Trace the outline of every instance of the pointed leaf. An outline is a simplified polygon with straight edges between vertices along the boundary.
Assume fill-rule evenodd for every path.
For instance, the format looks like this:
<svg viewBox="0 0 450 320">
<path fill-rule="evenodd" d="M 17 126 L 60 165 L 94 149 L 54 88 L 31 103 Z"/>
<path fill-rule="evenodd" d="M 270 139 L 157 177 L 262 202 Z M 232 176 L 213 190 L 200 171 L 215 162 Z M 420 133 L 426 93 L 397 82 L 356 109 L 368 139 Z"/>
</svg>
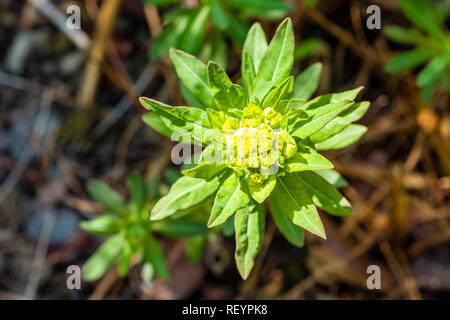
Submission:
<svg viewBox="0 0 450 320">
<path fill-rule="evenodd" d="M 194 11 L 191 16 L 190 21 L 188 25 L 183 32 L 182 36 L 177 47 L 181 50 L 194 55 L 198 54 L 202 45 L 204 41 L 208 19 L 210 12 L 210 6 L 203 6 L 198 10 Z"/>
<path fill-rule="evenodd" d="M 290 75 L 292 69 L 294 57 L 294 36 L 292 23 L 289 17 L 281 23 L 276 32 L 260 63 L 265 68 L 262 68 L 257 72 L 255 88 L 266 83 L 273 83 L 273 86 L 277 86 Z"/>
<path fill-rule="evenodd" d="M 220 1 L 221 0 L 211 0 L 210 4 L 211 10 L 211 17 L 213 22 L 221 29 L 225 29 L 229 26 L 230 22 L 224 10 Z"/>
<path fill-rule="evenodd" d="M 208 85 L 208 74 L 206 65 L 204 64 L 193 56 L 179 50 L 171 49 L 170 52 L 170 57 L 178 75 L 185 85 L 201 103 L 208 107 L 213 107 L 213 95 Z"/>
<path fill-rule="evenodd" d="M 218 175 L 226 168 L 226 164 L 222 164 L 210 163 L 203 162 L 191 169 L 181 171 L 186 176 L 194 178 L 198 178 L 206 180 L 210 180 Z"/>
<path fill-rule="evenodd" d="M 248 204 L 250 200 L 249 196 L 241 184 L 239 177 L 233 172 L 223 183 L 220 187 L 217 193 L 212 210 L 210 218 L 208 222 L 208 227 L 211 228 L 219 225 L 223 223 L 234 213 L 238 210 L 244 207 Z"/>
<path fill-rule="evenodd" d="M 199 222 L 186 220 L 182 220 L 164 219 L 166 220 L 156 221 L 151 224 L 152 230 L 158 233 L 167 237 L 188 237 L 206 233 L 208 230 L 205 224 Z"/>
<path fill-rule="evenodd" d="M 144 208 L 147 201 L 147 191 L 146 184 L 144 180 L 141 175 L 137 173 L 133 173 L 130 177 L 127 182 L 128 187 L 131 193 L 131 205 L 133 213 L 140 214 Z"/>
<path fill-rule="evenodd" d="M 329 183 L 333 185 L 333 186 L 337 188 L 341 188 L 346 186 L 349 184 L 348 183 L 344 177 L 335 170 L 330 169 L 328 170 L 324 170 L 314 171 L 318 174 L 323 178 Z"/>
<path fill-rule="evenodd" d="M 151 220 L 160 220 L 175 213 L 180 210 L 189 208 L 199 203 L 215 192 L 219 186 L 219 180 L 217 177 L 209 181 L 204 180 L 202 179 L 192 178 L 184 176 L 178 179 L 172 186 L 168 194 L 159 200 L 154 207 L 151 214 Z"/>
<path fill-rule="evenodd" d="M 92 180 L 88 182 L 87 188 L 89 193 L 95 200 L 103 205 L 107 211 L 118 215 L 122 217 L 125 217 L 129 215 L 128 209 L 127 205 L 123 199 L 119 194 L 104 183 L 99 181 Z"/>
<path fill-rule="evenodd" d="M 282 177 L 277 177 L 277 184 L 270 197 L 268 202 L 272 202 L 277 206 L 284 209 L 283 210 L 291 222 L 323 238 L 326 238 L 324 228 L 311 196 L 306 187 L 300 180 L 295 178 L 295 174 L 289 174 Z"/>
<path fill-rule="evenodd" d="M 302 228 L 292 223 L 288 216 L 280 205 L 280 202 L 274 201 L 269 198 L 269 205 L 271 212 L 273 218 L 278 229 L 285 238 L 293 245 L 301 248 L 304 244 L 304 234 Z"/>
<path fill-rule="evenodd" d="M 122 277 L 126 276 L 129 270 L 130 266 L 131 259 L 133 255 L 133 251 L 131 245 L 127 242 L 125 241 L 121 251 L 120 258 L 120 263 L 118 267 L 117 271 L 120 277 Z"/>
<path fill-rule="evenodd" d="M 322 128 L 328 123 L 335 118 L 342 112 L 350 107 L 354 103 L 347 100 L 341 102 L 333 103 L 326 105 L 310 110 L 306 110 L 308 118 L 299 120 L 294 127 L 294 131 L 290 135 L 301 139 L 305 139 L 318 131 Z"/>
<path fill-rule="evenodd" d="M 270 195 L 274 188 L 276 184 L 276 180 L 275 176 L 271 175 L 270 175 L 264 183 L 260 185 L 255 185 L 251 183 L 247 180 L 247 185 L 251 195 L 253 199 L 257 201 L 259 203 L 263 203 L 266 198 Z"/>
<path fill-rule="evenodd" d="M 120 229 L 124 222 L 121 218 L 110 214 L 105 214 L 91 220 L 82 221 L 79 226 L 84 230 L 97 235 L 107 235 L 117 233 Z"/>
<path fill-rule="evenodd" d="M 434 35 L 440 35 L 440 30 L 438 25 L 436 22 L 433 11 L 433 7 L 432 1 L 426 0 L 399 0 L 401 8 L 405 14 L 415 25 L 423 30 L 428 32 Z"/>
<path fill-rule="evenodd" d="M 333 136 L 328 139 L 323 141 L 316 144 L 316 150 L 329 150 L 340 149 L 352 144 L 360 139 L 363 134 L 367 131 L 367 127 L 363 126 L 364 125 L 351 124 L 339 133 Z"/>
<path fill-rule="evenodd" d="M 433 54 L 432 50 L 427 47 L 420 47 L 413 50 L 407 51 L 398 55 L 393 58 L 387 63 L 385 67 L 385 71 L 389 73 L 396 73 L 410 70 L 422 64 L 428 60 Z"/>
<path fill-rule="evenodd" d="M 163 251 L 156 239 L 150 234 L 147 235 L 147 240 L 145 244 L 145 249 L 143 261 L 145 265 L 145 263 L 150 263 L 153 267 L 155 274 L 156 274 L 166 279 L 170 279 L 170 275 L 168 270 Z"/>
<path fill-rule="evenodd" d="M 417 84 L 422 87 L 436 82 L 439 78 L 441 74 L 445 71 L 446 66 L 450 65 L 450 55 L 441 55 L 436 57 L 427 64 L 420 72 L 417 79 Z"/>
<path fill-rule="evenodd" d="M 143 121 L 159 133 L 169 138 L 171 138 L 173 131 L 168 127 L 165 124 L 162 120 L 160 116 L 153 112 L 148 112 L 142 116 Z"/>
<path fill-rule="evenodd" d="M 319 96 L 313 99 L 298 105 L 294 104 L 294 109 L 299 109 L 303 110 L 314 109 L 328 104 L 341 102 L 347 100 L 352 102 L 363 88 L 362 86 L 359 87 L 351 90 Z"/>
<path fill-rule="evenodd" d="M 425 41 L 425 37 L 416 29 L 406 29 L 402 27 L 393 25 L 384 27 L 383 31 L 386 36 L 390 39 L 396 42 L 404 44 L 419 44 Z"/>
<path fill-rule="evenodd" d="M 123 234 L 116 234 L 107 239 L 97 250 L 86 262 L 83 267 L 83 272 L 84 278 L 88 281 L 94 281 L 98 279 L 103 276 L 106 271 L 117 261 L 120 255 L 122 247 L 124 243 Z"/>
<path fill-rule="evenodd" d="M 264 100 L 262 105 L 263 109 L 269 108 L 274 108 L 278 112 L 282 114 L 287 113 L 290 101 L 292 96 L 294 81 L 294 77 L 290 76 L 283 82 L 277 87 L 270 92 L 269 93 Z"/>
<path fill-rule="evenodd" d="M 340 132 L 346 128 L 350 124 L 355 121 L 359 120 L 366 112 L 370 106 L 370 102 L 362 102 L 360 103 L 356 103 L 346 110 L 340 114 L 334 119 L 327 124 L 321 129 L 310 137 L 310 140 L 315 143 L 323 141 Z"/>
<path fill-rule="evenodd" d="M 235 223 L 236 249 L 235 254 L 235 258 L 238 270 L 243 279 L 247 279 L 254 264 L 254 260 L 261 246 L 263 240 L 265 220 L 264 211 L 263 207 L 259 205 L 250 205 L 241 209 L 236 212 Z"/>
<path fill-rule="evenodd" d="M 294 86 L 294 91 L 292 97 L 296 99 L 303 100 L 308 100 L 313 94 L 316 91 L 320 81 L 320 77 L 322 70 L 322 63 L 315 63 L 306 69 L 296 78 Z"/>
<path fill-rule="evenodd" d="M 251 59 L 251 61 L 253 64 L 253 69 L 256 75 L 259 69 L 259 66 L 268 46 L 265 34 L 260 24 L 256 22 L 250 29 L 247 35 L 243 48 L 242 54 L 242 58 L 244 61 L 244 53 L 247 53 Z"/>
<path fill-rule="evenodd" d="M 285 161 L 285 168 L 287 172 L 311 171 L 320 170 L 330 169 L 334 167 L 332 163 L 327 159 L 323 156 L 316 152 L 313 148 L 301 143 L 297 143 L 298 152 L 293 156 Z"/>
<path fill-rule="evenodd" d="M 315 205 L 333 215 L 343 216 L 352 215 L 353 211 L 350 204 L 345 197 L 343 197 L 337 189 L 318 174 L 310 171 L 296 173 L 295 177 L 300 180 L 303 185 L 305 185 L 311 194 Z"/>
</svg>

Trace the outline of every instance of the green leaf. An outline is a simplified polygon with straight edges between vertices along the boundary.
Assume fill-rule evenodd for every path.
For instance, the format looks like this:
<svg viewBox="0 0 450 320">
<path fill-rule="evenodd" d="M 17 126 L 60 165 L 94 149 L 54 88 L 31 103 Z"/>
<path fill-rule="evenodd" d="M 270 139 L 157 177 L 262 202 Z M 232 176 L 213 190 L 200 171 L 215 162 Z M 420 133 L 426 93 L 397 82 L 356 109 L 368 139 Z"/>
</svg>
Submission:
<svg viewBox="0 0 450 320">
<path fill-rule="evenodd" d="M 160 58 L 166 55 L 171 47 L 177 47 L 180 40 L 189 23 L 190 19 L 190 14 L 184 11 L 172 21 L 170 23 L 153 42 L 149 55 L 150 60 L 155 60 Z"/>
<path fill-rule="evenodd" d="M 149 110 L 151 110 L 162 116 L 165 116 L 169 118 L 173 117 L 180 120 L 186 122 L 186 127 L 190 123 L 194 123 L 200 121 L 203 127 L 209 127 L 205 111 L 198 108 L 186 107 L 181 106 L 175 107 L 170 106 L 150 98 L 140 97 L 139 100 L 142 106 Z"/>
<path fill-rule="evenodd" d="M 235 217 L 234 215 L 227 219 L 225 223 L 220 226 L 225 237 L 230 237 L 234 235 L 235 231 L 234 224 Z"/>
<path fill-rule="evenodd" d="M 234 16 L 236 15 L 229 13 L 227 15 L 229 20 L 230 20 L 229 30 L 232 36 L 235 40 L 235 41 L 241 45 L 243 45 L 246 39 L 246 36 L 248 32 L 249 28 L 249 26 L 244 22 L 240 19 Z"/>
<path fill-rule="evenodd" d="M 435 82 L 439 79 L 440 74 L 445 70 L 446 66 L 450 64 L 450 59 L 449 55 L 445 54 L 446 55 L 441 55 L 436 57 L 427 64 L 420 72 L 417 79 L 417 84 L 422 87 Z"/>
<path fill-rule="evenodd" d="M 251 183 L 247 180 L 247 185 L 251 195 L 253 199 L 260 203 L 264 202 L 265 199 L 270 195 L 274 188 L 276 184 L 276 179 L 274 175 L 270 175 L 264 183 L 259 185 L 255 185 Z"/>
<path fill-rule="evenodd" d="M 297 142 L 298 152 L 293 156 L 285 161 L 285 168 L 287 172 L 294 172 L 305 171 L 310 170 L 310 171 L 330 169 L 334 167 L 332 163 L 327 159 L 318 153 L 312 148 L 306 145 Z"/>
<path fill-rule="evenodd" d="M 370 102 L 359 102 L 361 103 L 356 103 L 346 110 L 341 113 L 334 119 L 328 123 L 321 129 L 310 137 L 310 140 L 315 143 L 323 141 L 340 132 L 346 128 L 350 124 L 355 121 L 359 120 L 367 111 L 370 105 Z"/>
<path fill-rule="evenodd" d="M 159 173 L 154 172 L 151 175 L 147 180 L 146 183 L 146 188 L 148 193 L 147 196 L 150 200 L 156 199 L 159 195 L 160 190 L 159 190 L 161 181 L 160 183 Z"/>
<path fill-rule="evenodd" d="M 295 60 L 301 60 L 309 56 L 310 56 L 317 51 L 322 42 L 320 39 L 316 38 L 310 38 L 303 41 L 299 44 L 296 46 L 294 54 Z"/>
<path fill-rule="evenodd" d="M 181 94 L 188 104 L 194 107 L 201 109 L 206 109 L 206 106 L 201 103 L 192 93 L 184 84 L 182 81 L 179 81 L 179 86 Z"/>
<path fill-rule="evenodd" d="M 173 131 L 165 125 L 160 116 L 153 112 L 148 112 L 142 116 L 143 121 L 159 133 L 169 138 L 171 138 Z"/>
<path fill-rule="evenodd" d="M 328 123 L 335 118 L 342 112 L 350 107 L 354 103 L 347 100 L 343 100 L 345 101 L 334 103 L 329 104 L 313 109 L 307 109 L 308 118 L 304 119 L 300 119 L 294 126 L 294 130 L 291 134 L 291 136 L 301 138 L 299 139 L 304 139 L 310 136 L 318 131 L 322 128 Z"/>
<path fill-rule="evenodd" d="M 172 186 L 168 194 L 159 200 L 154 207 L 151 213 L 151 220 L 160 220 L 173 214 L 179 210 L 186 209 L 199 203 L 215 192 L 219 186 L 219 180 L 217 177 L 209 181 L 204 180 L 202 179 L 192 178 L 184 176 L 177 180 Z"/>
<path fill-rule="evenodd" d="M 266 51 L 268 46 L 266 37 L 264 31 L 259 23 L 255 23 L 250 29 L 248 33 L 243 47 L 242 56 L 242 60 L 244 60 L 244 54 L 247 53 L 251 59 L 250 61 L 253 63 L 253 69 L 256 75 L 257 71 L 258 72 L 261 61 Z M 244 75 L 244 69 L 243 72 Z"/>
<path fill-rule="evenodd" d="M 127 205 L 121 196 L 107 185 L 103 182 L 91 180 L 87 186 L 88 191 L 92 198 L 103 205 L 107 211 L 118 215 L 122 217 L 127 217 L 129 214 Z"/>
<path fill-rule="evenodd" d="M 212 60 L 216 62 L 225 68 L 227 65 L 228 57 L 228 53 L 227 44 L 220 30 L 213 30 L 213 34 L 210 40 L 206 42 L 202 49 L 200 53 L 200 58 L 204 61 Z"/>
<path fill-rule="evenodd" d="M 385 71 L 389 73 L 396 73 L 410 70 L 422 64 L 430 58 L 433 54 L 432 50 L 427 47 L 420 47 L 413 50 L 407 51 L 396 56 L 389 61 L 385 66 Z"/>
<path fill-rule="evenodd" d="M 290 221 L 296 225 L 301 227 L 325 239 L 326 237 L 323 225 L 316 208 L 313 202 L 312 197 L 305 185 L 300 180 L 296 178 L 297 173 L 289 174 L 282 177 L 277 177 L 277 184 L 270 197 L 269 198 L 269 202 L 273 202 L 278 208 L 283 208 L 283 212 L 287 215 Z"/>
<path fill-rule="evenodd" d="M 120 229 L 124 222 L 122 219 L 110 214 L 105 214 L 91 220 L 82 221 L 79 226 L 84 230 L 97 235 L 107 235 L 117 233 Z"/>
<path fill-rule="evenodd" d="M 340 149 L 352 144 L 361 138 L 361 136 L 368 130 L 364 125 L 351 124 L 339 133 L 323 141 L 318 143 L 315 145 L 317 150 L 329 150 Z"/>
<path fill-rule="evenodd" d="M 285 212 L 280 205 L 281 203 L 277 201 L 274 201 L 269 198 L 269 205 L 271 212 L 273 218 L 278 229 L 285 238 L 293 245 L 301 248 L 304 244 L 304 234 L 302 229 L 298 226 L 291 222 L 288 216 Z"/>
<path fill-rule="evenodd" d="M 121 251 L 120 258 L 120 263 L 118 267 L 117 271 L 120 277 L 122 277 L 126 276 L 129 270 L 130 266 L 131 259 L 133 255 L 133 251 L 131 246 L 128 242 L 124 241 L 124 244 Z"/>
<path fill-rule="evenodd" d="M 346 100 L 353 101 L 359 93 L 363 88 L 362 86 L 351 90 L 319 96 L 313 99 L 303 103 L 297 106 L 294 105 L 294 109 L 299 109 L 304 110 L 311 109 L 315 109 L 322 106 L 333 103 L 342 102 Z"/>
<path fill-rule="evenodd" d="M 219 225 L 223 223 L 236 211 L 244 207 L 249 203 L 250 199 L 246 191 L 244 190 L 239 178 L 234 172 L 229 176 L 228 176 L 219 189 L 216 196 L 209 221 L 208 222 L 208 227 L 211 228 Z"/>
<path fill-rule="evenodd" d="M 210 12 L 210 6 L 203 6 L 198 11 L 193 14 L 187 27 L 184 31 L 182 36 L 179 42 L 178 48 L 188 53 L 195 55 L 199 52 L 204 40 L 208 19 Z"/>
<path fill-rule="evenodd" d="M 197 108 L 187 107 L 173 107 L 152 99 L 144 97 L 140 97 L 139 99 L 142 105 L 146 108 L 152 110 L 159 115 L 166 127 L 173 131 L 178 131 L 182 129 L 186 130 L 190 133 L 191 143 L 201 144 L 202 140 L 202 133 L 206 130 L 203 128 L 209 128 L 210 125 L 205 111 Z"/>
<path fill-rule="evenodd" d="M 243 279 L 247 279 L 253 267 L 255 258 L 259 250 L 260 250 L 264 234 L 265 216 L 263 207 L 259 205 L 250 205 L 238 210 L 235 217 L 235 227 L 236 245 L 235 258 L 237 267 L 240 274 Z"/>
<path fill-rule="evenodd" d="M 226 73 L 218 64 L 213 61 L 209 61 L 207 68 L 208 72 L 208 83 L 212 93 L 215 95 L 221 91 L 225 91 L 229 89 L 233 84 Z"/>
<path fill-rule="evenodd" d="M 132 212 L 137 215 L 141 213 L 144 209 L 147 202 L 147 190 L 145 181 L 139 173 L 133 173 L 127 181 L 128 187 L 131 193 L 131 202 Z"/>
<path fill-rule="evenodd" d="M 310 171 L 296 173 L 295 176 L 302 184 L 306 186 L 309 191 L 312 195 L 312 198 L 315 205 L 333 215 L 344 216 L 352 215 L 353 211 L 350 204 L 345 197 L 343 197 L 337 189 L 318 174 Z"/>
<path fill-rule="evenodd" d="M 305 100 L 305 101 L 309 99 L 317 89 L 320 80 L 320 76 L 322 71 L 322 63 L 315 63 L 310 66 L 306 69 L 296 78 L 294 86 L 294 91 L 292 97 L 296 99 Z"/>
<path fill-rule="evenodd" d="M 206 108 L 208 118 L 211 125 L 211 128 L 217 129 L 221 131 L 222 129 L 222 127 L 227 119 L 225 112 L 221 111 L 215 111 L 217 110 Z"/>
<path fill-rule="evenodd" d="M 431 102 L 432 99 L 435 91 L 436 90 L 436 86 L 433 82 L 432 84 L 430 84 L 421 88 L 421 92 L 420 93 L 422 102 L 426 104 Z"/>
<path fill-rule="evenodd" d="M 415 25 L 423 30 L 428 32 L 434 35 L 439 35 L 441 34 L 439 26 L 436 22 L 433 11 L 432 1 L 426 0 L 399 0 L 401 8 L 405 14 Z"/>
<path fill-rule="evenodd" d="M 84 265 L 83 269 L 83 273 L 85 280 L 90 281 L 94 281 L 98 279 L 103 276 L 106 271 L 117 261 L 120 255 L 124 241 L 122 234 L 116 234 L 107 239 L 87 261 Z"/>
<path fill-rule="evenodd" d="M 226 111 L 229 109 L 239 107 L 237 108 L 242 108 L 245 106 L 246 102 L 245 96 L 242 88 L 238 85 L 234 85 L 231 81 L 228 76 L 222 68 L 214 62 L 210 61 L 208 64 L 208 79 L 209 85 L 214 96 L 214 100 L 218 110 Z"/>
<path fill-rule="evenodd" d="M 226 165 L 224 164 L 210 163 L 202 162 L 194 168 L 182 171 L 182 173 L 186 176 L 194 178 L 198 178 L 206 180 L 209 180 L 215 177 L 221 173 L 226 167 Z"/>
<path fill-rule="evenodd" d="M 435 22 L 438 27 L 442 28 L 442 24 L 445 22 L 446 18 L 448 15 L 449 9 L 446 1 L 442 0 L 436 4 L 433 11 L 435 19 Z"/>
<path fill-rule="evenodd" d="M 203 235 L 199 235 L 188 238 L 187 243 L 186 252 L 188 260 L 191 264 L 197 263 L 200 259 L 203 253 L 206 243 L 206 237 Z"/>
<path fill-rule="evenodd" d="M 254 84 L 256 76 L 256 72 L 254 68 L 254 64 L 253 60 L 251 56 L 247 51 L 243 50 L 242 55 L 242 66 L 241 64 L 242 72 L 242 80 L 245 88 L 246 88 L 248 96 L 252 96 L 252 92 L 254 91 Z"/>
<path fill-rule="evenodd" d="M 170 276 L 164 256 L 163 250 L 162 249 L 155 238 L 150 234 L 148 234 L 145 246 L 144 259 L 143 263 L 150 263 L 153 267 L 155 273 L 160 276 L 166 279 L 170 279 Z"/>
<path fill-rule="evenodd" d="M 166 220 L 156 221 L 151 224 L 152 230 L 167 237 L 188 237 L 192 236 L 206 233 L 208 229 L 207 228 L 204 223 L 194 221 L 184 220 L 180 220 L 164 219 Z"/>
<path fill-rule="evenodd" d="M 416 29 L 408 29 L 398 26 L 393 25 L 391 26 L 386 26 L 383 30 L 384 33 L 389 39 L 399 43 L 406 44 L 419 44 L 425 41 L 425 37 Z"/>
<path fill-rule="evenodd" d="M 346 186 L 349 184 L 348 183 L 345 178 L 341 175 L 335 170 L 329 169 L 331 170 L 324 170 L 314 171 L 318 174 L 323 178 L 329 183 L 333 185 L 333 186 L 337 188 L 341 188 Z"/>
<path fill-rule="evenodd" d="M 294 36 L 292 23 L 289 17 L 280 24 L 261 61 L 260 65 L 265 66 L 258 71 L 255 81 L 256 82 L 255 87 L 258 87 L 267 83 L 272 83 L 273 86 L 277 86 L 289 76 L 292 69 L 294 57 L 293 58 L 295 42 L 294 41 Z M 256 97 L 262 100 L 263 97 Z"/>
<path fill-rule="evenodd" d="M 294 79 L 291 75 L 283 82 L 277 87 L 271 91 L 269 93 L 264 100 L 262 105 L 263 109 L 268 108 L 274 108 L 278 112 L 282 114 L 286 114 L 287 113 L 294 86 Z"/>
<path fill-rule="evenodd" d="M 174 65 L 178 75 L 185 85 L 201 103 L 208 107 L 213 107 L 213 95 L 208 85 L 208 73 L 206 65 L 204 64 L 193 56 L 179 50 L 171 49 L 170 52 L 170 57 Z"/>
<path fill-rule="evenodd" d="M 211 0 L 210 4 L 211 10 L 211 16 L 212 20 L 218 27 L 222 29 L 226 29 L 229 26 L 230 22 L 224 10 L 220 1 L 221 0 Z"/>
</svg>

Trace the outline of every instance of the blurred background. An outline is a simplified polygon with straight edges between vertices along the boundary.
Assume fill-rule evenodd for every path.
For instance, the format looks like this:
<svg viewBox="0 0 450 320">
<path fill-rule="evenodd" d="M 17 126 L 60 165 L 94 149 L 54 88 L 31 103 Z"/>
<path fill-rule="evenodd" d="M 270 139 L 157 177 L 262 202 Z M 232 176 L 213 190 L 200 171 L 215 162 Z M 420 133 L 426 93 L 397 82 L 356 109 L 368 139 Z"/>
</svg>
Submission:
<svg viewBox="0 0 450 320">
<path fill-rule="evenodd" d="M 394 73 L 385 67 L 392 57 L 411 48 L 408 41 L 391 41 L 383 32 L 384 26 L 393 25 L 414 28 L 397 1 L 384 0 L 248 1 L 212 1 L 185 0 L 179 1 L 102 0 L 67 1 L 61 0 L 0 0 L 0 299 L 416 299 L 450 298 L 450 116 L 448 87 L 437 84 L 426 98 L 425 87 L 417 84 L 418 68 Z M 180 176 L 179 168 L 169 161 L 171 143 L 141 121 L 143 110 L 136 99 L 142 95 L 174 105 L 184 105 L 189 98 L 181 87 L 166 54 L 169 47 L 174 46 L 199 56 L 205 61 L 212 59 L 224 64 L 232 80 L 239 80 L 241 46 L 250 25 L 259 20 L 270 40 L 280 21 L 287 16 L 292 17 L 297 45 L 294 75 L 316 61 L 323 62 L 324 68 L 317 95 L 365 86 L 358 99 L 372 101 L 370 109 L 360 122 L 370 128 L 361 140 L 347 148 L 325 154 L 349 183 L 341 190 L 355 208 L 355 216 L 341 218 L 321 214 L 328 238 L 324 241 L 307 233 L 304 248 L 294 248 L 278 233 L 272 221 L 268 221 L 262 248 L 248 281 L 241 280 L 233 261 L 234 237 L 218 236 L 208 242 L 199 263 L 189 264 L 185 252 L 186 240 L 160 237 L 172 280 L 155 279 L 143 281 L 139 265 L 133 265 L 126 277 L 120 278 L 113 267 L 101 280 L 93 282 L 81 281 L 81 289 L 69 290 L 66 285 L 68 265 L 82 266 L 103 240 L 78 228 L 80 222 L 101 215 L 104 209 L 88 195 L 86 183 L 93 178 L 100 179 L 125 197 L 129 196 L 125 181 L 132 172 L 159 176 L 161 193 Z M 367 267 L 375 264 L 381 269 L 381 289 L 371 290 L 367 286 Z M 381 10 L 381 29 L 369 29 L 367 8 L 375 3 Z M 440 26 L 448 41 L 441 46 L 449 52 L 448 19 Z M 217 4 L 227 9 L 221 17 Z"/>
</svg>

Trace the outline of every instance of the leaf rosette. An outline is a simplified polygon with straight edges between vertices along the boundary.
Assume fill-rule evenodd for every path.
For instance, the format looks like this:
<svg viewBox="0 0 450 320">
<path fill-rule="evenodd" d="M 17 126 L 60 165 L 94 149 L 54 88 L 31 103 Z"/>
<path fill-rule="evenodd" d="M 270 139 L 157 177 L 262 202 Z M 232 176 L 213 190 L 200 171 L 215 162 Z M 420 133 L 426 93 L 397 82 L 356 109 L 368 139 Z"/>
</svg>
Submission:
<svg viewBox="0 0 450 320">
<path fill-rule="evenodd" d="M 183 84 L 195 99 L 192 107 L 181 106 L 173 107 L 149 98 L 140 98 L 142 106 L 152 111 L 143 116 L 143 120 L 157 131 L 169 137 L 183 137 L 183 142 L 203 147 L 197 166 L 181 172 L 185 175 L 174 184 L 168 194 L 157 203 L 151 213 L 151 220 L 164 219 L 178 211 L 194 206 L 213 196 L 214 202 L 208 224 L 210 228 L 220 226 L 235 214 L 234 221 L 236 240 L 236 262 L 242 277 L 247 278 L 253 266 L 253 261 L 262 244 L 266 208 L 263 204 L 266 200 L 275 223 L 287 240 L 295 246 L 303 246 L 303 229 L 325 238 L 325 232 L 317 208 L 322 209 L 333 215 L 345 216 L 353 213 L 351 206 L 337 189 L 345 180 L 333 169 L 333 164 L 317 151 L 343 148 L 357 141 L 366 132 L 366 127 L 353 123 L 361 118 L 369 107 L 369 102 L 354 103 L 354 100 L 362 88 L 310 98 L 318 87 L 322 65 L 317 63 L 310 66 L 294 79 L 291 74 L 294 61 L 294 34 L 290 18 L 281 23 L 269 45 L 260 24 L 254 24 L 248 33 L 242 52 L 242 80 L 234 84 L 223 69 L 212 60 L 206 65 L 194 57 L 181 51 L 172 49 L 170 55 L 176 71 Z"/>
</svg>

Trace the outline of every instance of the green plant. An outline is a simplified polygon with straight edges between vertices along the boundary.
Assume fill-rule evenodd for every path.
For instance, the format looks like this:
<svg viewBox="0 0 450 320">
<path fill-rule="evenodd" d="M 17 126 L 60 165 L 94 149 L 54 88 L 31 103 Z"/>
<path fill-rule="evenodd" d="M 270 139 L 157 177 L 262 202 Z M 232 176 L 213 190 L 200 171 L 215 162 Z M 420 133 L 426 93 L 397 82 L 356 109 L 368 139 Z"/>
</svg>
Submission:
<svg viewBox="0 0 450 320">
<path fill-rule="evenodd" d="M 417 83 L 421 90 L 422 100 L 426 103 L 430 101 L 436 89 L 439 85 L 445 88 L 450 88 L 450 35 L 446 29 L 444 24 L 448 14 L 448 9 L 445 1 L 441 1 L 434 5 L 432 0 L 399 0 L 403 12 L 416 28 L 407 29 L 399 26 L 389 26 L 384 28 L 384 32 L 389 39 L 402 44 L 415 46 L 415 49 L 403 53 L 391 59 L 385 67 L 385 70 L 390 73 L 396 73 L 410 70 L 421 65 L 425 65 L 418 74 Z"/>
<path fill-rule="evenodd" d="M 249 32 L 242 51 L 242 82 L 234 85 L 219 65 L 211 61 L 206 65 L 194 57 L 179 50 L 171 49 L 170 56 L 178 76 L 204 108 L 186 107 L 173 107 L 148 98 L 140 98 L 142 106 L 152 111 L 142 116 L 145 122 L 161 133 L 169 137 L 174 133 L 183 132 L 183 141 L 204 147 L 197 167 L 182 171 L 184 175 L 171 188 L 168 194 L 157 202 L 151 212 L 151 220 L 155 221 L 166 218 L 181 210 L 197 205 L 211 196 L 215 197 L 207 227 L 215 227 L 227 222 L 233 214 L 236 240 L 235 258 L 239 272 L 244 279 L 248 277 L 263 240 L 266 210 L 263 204 L 267 199 L 274 221 L 281 233 L 295 246 L 303 246 L 303 229 L 325 238 L 325 232 L 316 207 L 323 209 L 334 215 L 345 216 L 353 213 L 350 204 L 339 192 L 333 184 L 340 186 L 343 181 L 335 171 L 330 171 L 334 165 L 316 151 L 343 148 L 359 139 L 366 130 L 364 126 L 351 123 L 360 119 L 369 107 L 369 102 L 356 103 L 352 102 L 362 88 L 321 96 L 308 100 L 317 88 L 322 66 L 317 62 L 302 72 L 295 81 L 291 74 L 294 58 L 294 36 L 291 19 L 286 19 L 278 28 L 269 46 L 261 26 L 256 22 Z"/>
<path fill-rule="evenodd" d="M 204 224 L 193 217 L 189 219 L 181 218 L 177 220 L 169 219 L 158 221 L 149 221 L 148 212 L 159 197 L 160 182 L 156 175 L 146 182 L 138 173 L 131 175 L 127 182 L 131 197 L 130 201 L 126 203 L 121 196 L 107 185 L 99 181 L 89 181 L 88 190 L 91 196 L 105 208 L 106 213 L 95 219 L 81 222 L 81 228 L 91 233 L 102 236 L 108 235 L 109 237 L 86 262 L 83 268 L 84 278 L 89 281 L 95 281 L 114 265 L 119 262 L 117 270 L 120 276 L 125 276 L 128 272 L 133 255 L 138 255 L 142 265 L 142 277 L 147 280 L 151 279 L 154 274 L 169 279 L 169 274 L 162 249 L 153 233 L 169 237 L 197 237 L 208 232 Z M 199 246 L 192 254 L 199 255 Z"/>
<path fill-rule="evenodd" d="M 166 55 L 171 47 L 179 49 L 194 55 L 200 54 L 201 57 L 214 60 L 226 66 L 228 48 L 225 36 L 231 36 L 231 39 L 242 45 L 249 29 L 247 21 L 252 18 L 261 18 L 270 19 L 283 17 L 288 10 L 292 9 L 292 5 L 279 0 L 201 0 L 196 7 L 177 7 L 168 11 L 162 18 L 167 25 L 153 44 L 149 54 L 151 59 L 156 59 Z M 182 0 L 142 0 L 146 2 L 161 6 L 179 2 Z"/>
</svg>

